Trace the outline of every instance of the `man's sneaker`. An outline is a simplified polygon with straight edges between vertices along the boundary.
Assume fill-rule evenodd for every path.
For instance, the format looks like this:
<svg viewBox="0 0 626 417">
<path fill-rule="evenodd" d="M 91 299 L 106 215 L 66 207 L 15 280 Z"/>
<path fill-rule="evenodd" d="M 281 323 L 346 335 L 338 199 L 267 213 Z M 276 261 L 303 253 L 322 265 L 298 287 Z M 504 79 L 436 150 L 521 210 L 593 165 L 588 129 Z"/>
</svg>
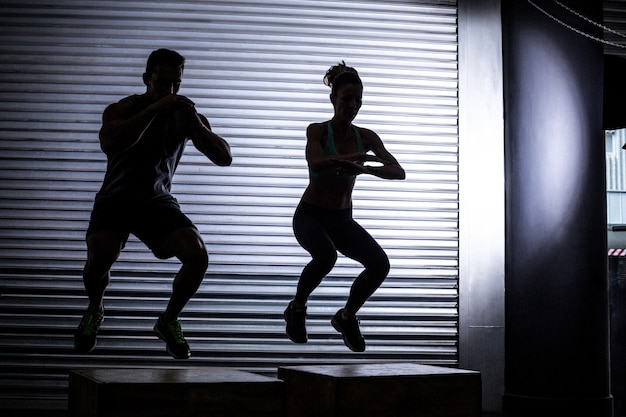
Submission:
<svg viewBox="0 0 626 417">
<path fill-rule="evenodd" d="M 97 333 L 104 317 L 104 312 L 102 308 L 98 306 L 90 306 L 84 314 L 80 323 L 74 335 L 74 343 L 75 349 L 81 352 L 86 353 L 92 352 L 96 345 L 96 341 Z"/>
<path fill-rule="evenodd" d="M 340 309 L 334 316 L 331 321 L 332 326 L 339 332 L 342 334 L 345 345 L 351 350 L 355 352 L 361 352 L 365 351 L 365 342 L 363 337 L 360 332 L 358 319 L 354 316 L 343 317 L 342 313 L 343 309 Z"/>
<path fill-rule="evenodd" d="M 308 339 L 306 328 L 306 307 L 299 308 L 293 307 L 291 302 L 284 311 L 284 317 L 286 324 L 286 333 L 290 340 L 295 343 L 306 343 Z"/>
<path fill-rule="evenodd" d="M 160 339 L 166 342 L 167 352 L 176 359 L 188 359 L 191 355 L 190 349 L 183 335 L 180 321 L 176 320 L 168 323 L 165 323 L 160 315 L 154 327 L 154 331 Z"/>
</svg>

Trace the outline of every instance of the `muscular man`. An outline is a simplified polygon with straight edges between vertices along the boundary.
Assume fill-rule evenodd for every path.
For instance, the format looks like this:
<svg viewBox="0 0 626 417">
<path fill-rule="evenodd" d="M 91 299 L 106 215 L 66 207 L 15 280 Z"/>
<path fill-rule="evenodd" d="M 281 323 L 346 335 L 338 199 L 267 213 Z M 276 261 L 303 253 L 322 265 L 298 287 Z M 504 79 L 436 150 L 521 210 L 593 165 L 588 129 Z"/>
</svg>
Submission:
<svg viewBox="0 0 626 417">
<path fill-rule="evenodd" d="M 143 79 L 146 89 L 144 94 L 132 95 L 108 106 L 103 113 L 103 122 L 99 134 L 101 148 L 107 157 L 107 168 L 101 189 L 96 196 L 86 237 L 88 254 L 83 273 L 83 280 L 89 300 L 89 305 L 75 333 L 75 349 L 89 353 L 95 348 L 97 332 L 104 316 L 103 296 L 110 279 L 110 268 L 117 259 L 131 232 L 147 245 L 156 257 L 163 259 L 176 257 L 183 263 L 173 282 L 172 294 L 165 310 L 159 317 L 154 327 L 155 334 L 166 343 L 168 353 L 176 359 L 187 359 L 192 355 L 183 334 L 178 315 L 200 286 L 208 265 L 208 253 L 199 232 L 189 218 L 183 214 L 176 200 L 170 193 L 173 176 L 188 140 L 214 163 L 220 166 L 229 166 L 232 160 L 229 146 L 226 141 L 212 131 L 207 119 L 196 112 L 193 101 L 179 94 L 185 59 L 175 51 L 160 49 L 150 53 Z"/>
</svg>

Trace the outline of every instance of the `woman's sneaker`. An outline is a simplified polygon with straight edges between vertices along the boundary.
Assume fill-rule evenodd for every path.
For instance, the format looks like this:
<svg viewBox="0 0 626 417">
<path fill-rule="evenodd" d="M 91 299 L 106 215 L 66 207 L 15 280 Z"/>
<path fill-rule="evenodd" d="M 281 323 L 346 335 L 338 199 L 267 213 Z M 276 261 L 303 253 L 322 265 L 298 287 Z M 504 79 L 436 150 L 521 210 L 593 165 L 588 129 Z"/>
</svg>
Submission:
<svg viewBox="0 0 626 417">
<path fill-rule="evenodd" d="M 356 316 L 348 316 L 344 318 L 342 313 L 343 309 L 340 309 L 334 316 L 331 321 L 332 326 L 339 332 L 342 334 L 345 345 L 351 350 L 355 352 L 361 352 L 365 351 L 365 342 L 359 328 L 359 322 Z"/>
<path fill-rule="evenodd" d="M 90 306 L 84 314 L 80 323 L 74 335 L 74 345 L 76 350 L 84 353 L 88 353 L 94 350 L 96 343 L 97 333 L 104 317 L 104 312 L 102 308 L 98 306 Z"/>
<path fill-rule="evenodd" d="M 180 321 L 177 320 L 167 323 L 163 321 L 160 315 L 154 327 L 154 331 L 160 339 L 166 342 L 167 352 L 176 359 L 186 359 L 190 358 L 191 354 L 189 346 L 184 338 Z"/>
<path fill-rule="evenodd" d="M 290 303 L 284 311 L 284 317 L 286 324 L 286 333 L 290 340 L 295 343 L 307 343 L 308 339 L 306 328 L 306 307 L 299 308 L 293 307 L 293 303 Z"/>
</svg>

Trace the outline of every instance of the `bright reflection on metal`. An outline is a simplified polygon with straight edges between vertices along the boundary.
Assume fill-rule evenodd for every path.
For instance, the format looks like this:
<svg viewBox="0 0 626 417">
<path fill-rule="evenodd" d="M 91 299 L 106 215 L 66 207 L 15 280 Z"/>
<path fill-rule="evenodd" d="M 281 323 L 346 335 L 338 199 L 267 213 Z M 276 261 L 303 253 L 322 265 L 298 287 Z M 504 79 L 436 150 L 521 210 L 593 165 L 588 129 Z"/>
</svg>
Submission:
<svg viewBox="0 0 626 417">
<path fill-rule="evenodd" d="M 543 91 L 539 96 L 531 97 L 532 101 L 520 113 L 523 120 L 532 120 L 536 122 L 523 128 L 522 140 L 526 142 L 519 145 L 527 156 L 519 161 L 512 155 L 513 163 L 532 164 L 532 166 L 520 167 L 516 171 L 527 173 L 527 177 L 522 180 L 523 192 L 519 194 L 525 211 L 523 215 L 531 224 L 540 222 L 527 229 L 534 233 L 535 249 L 539 251 L 569 225 L 577 220 L 569 216 L 572 212 L 569 208 L 575 206 L 575 202 L 585 198 L 581 193 L 580 183 L 586 171 L 589 138 L 581 137 L 589 132 L 578 122 L 587 118 L 580 104 L 582 100 L 579 95 L 580 81 L 571 67 L 571 62 L 565 59 L 562 49 L 555 45 L 550 35 L 531 27 L 527 36 L 535 47 L 527 50 L 534 57 L 529 57 L 528 62 L 545 62 L 547 65 L 529 65 L 524 68 L 528 73 L 528 79 L 543 84 L 534 91 Z M 543 232 L 541 236 L 536 235 L 538 230 Z"/>
</svg>

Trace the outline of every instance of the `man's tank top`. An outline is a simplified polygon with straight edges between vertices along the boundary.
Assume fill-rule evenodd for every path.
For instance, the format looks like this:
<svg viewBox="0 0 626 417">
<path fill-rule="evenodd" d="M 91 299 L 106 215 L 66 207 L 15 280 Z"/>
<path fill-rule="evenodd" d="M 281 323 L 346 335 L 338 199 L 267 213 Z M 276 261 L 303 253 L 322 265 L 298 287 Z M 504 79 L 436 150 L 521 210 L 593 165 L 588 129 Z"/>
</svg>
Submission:
<svg viewBox="0 0 626 417">
<path fill-rule="evenodd" d="M 149 199 L 169 194 L 173 176 L 184 150 L 187 138 L 183 132 L 182 119 L 176 111 L 155 116 L 143 132 L 137 143 L 130 148 L 114 154 L 107 155 L 107 170 L 99 193 L 100 197 L 112 197 L 116 196 L 132 199 Z M 137 113 L 149 105 L 146 95 L 134 95 L 125 98 L 120 101 L 136 108 L 133 113 Z"/>
</svg>

